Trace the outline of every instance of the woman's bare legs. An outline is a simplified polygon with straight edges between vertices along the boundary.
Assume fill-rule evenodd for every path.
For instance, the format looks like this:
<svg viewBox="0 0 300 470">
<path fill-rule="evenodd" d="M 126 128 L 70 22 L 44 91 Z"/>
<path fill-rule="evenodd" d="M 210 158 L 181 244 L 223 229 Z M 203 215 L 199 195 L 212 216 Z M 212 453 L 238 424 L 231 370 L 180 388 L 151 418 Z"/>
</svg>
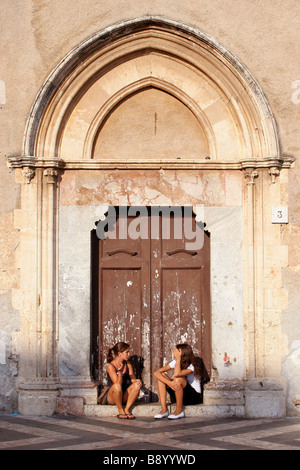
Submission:
<svg viewBox="0 0 300 470">
<path fill-rule="evenodd" d="M 183 401 L 184 389 L 187 383 L 185 378 L 181 377 L 177 377 L 179 378 L 175 378 L 174 380 L 177 384 L 181 386 L 181 388 L 177 391 L 175 391 L 176 403 L 176 408 L 173 414 L 176 415 L 180 414 L 183 410 Z"/>
<path fill-rule="evenodd" d="M 131 415 L 130 409 L 132 405 L 133 405 L 139 394 L 141 386 L 141 383 L 134 382 L 133 384 L 129 386 L 127 390 L 125 392 L 123 398 L 123 403 L 126 403 L 125 407 L 125 411 L 124 409 L 126 415 Z"/>
<path fill-rule="evenodd" d="M 122 387 L 120 384 L 116 383 L 110 387 L 107 397 L 108 402 L 112 405 L 116 405 L 118 409 L 119 415 L 119 416 L 123 416 L 126 417 L 126 414 L 123 408 L 122 397 Z"/>
<path fill-rule="evenodd" d="M 176 408 L 174 414 L 176 415 L 181 413 L 183 409 L 183 397 L 184 389 L 187 383 L 185 378 L 179 377 L 172 381 L 177 385 L 176 389 L 177 390 L 173 389 L 175 394 L 176 402 Z M 167 392 L 167 384 L 162 381 L 157 377 L 157 383 L 159 399 L 161 405 L 161 409 L 160 414 L 167 412 L 166 398 Z M 168 382 L 172 382 L 167 374 L 164 375 Z"/>
<path fill-rule="evenodd" d="M 161 406 L 161 411 L 158 413 L 162 414 L 166 412 L 167 410 L 166 400 L 167 394 L 167 384 L 158 379 L 157 378 L 157 383 L 159 399 Z M 166 373 L 164 374 L 168 380 L 170 380 Z"/>
</svg>

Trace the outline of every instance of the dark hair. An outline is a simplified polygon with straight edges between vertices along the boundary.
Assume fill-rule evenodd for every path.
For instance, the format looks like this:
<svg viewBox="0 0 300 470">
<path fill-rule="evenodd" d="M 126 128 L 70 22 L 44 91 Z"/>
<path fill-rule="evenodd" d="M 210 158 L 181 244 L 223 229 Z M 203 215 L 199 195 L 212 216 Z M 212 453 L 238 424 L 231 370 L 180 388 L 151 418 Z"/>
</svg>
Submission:
<svg viewBox="0 0 300 470">
<path fill-rule="evenodd" d="M 194 365 L 194 370 L 195 376 L 199 377 L 200 379 L 202 375 L 201 372 L 201 367 L 199 363 L 194 355 L 192 348 L 189 344 L 185 343 L 184 344 L 180 344 L 176 345 L 176 348 L 181 350 L 181 369 L 187 369 L 190 364 Z"/>
<path fill-rule="evenodd" d="M 122 342 L 117 342 L 113 347 L 108 349 L 107 352 L 107 361 L 108 363 L 112 362 L 114 358 L 116 358 L 119 352 L 121 352 L 121 353 L 129 349 L 130 345 L 126 343 Z"/>
</svg>

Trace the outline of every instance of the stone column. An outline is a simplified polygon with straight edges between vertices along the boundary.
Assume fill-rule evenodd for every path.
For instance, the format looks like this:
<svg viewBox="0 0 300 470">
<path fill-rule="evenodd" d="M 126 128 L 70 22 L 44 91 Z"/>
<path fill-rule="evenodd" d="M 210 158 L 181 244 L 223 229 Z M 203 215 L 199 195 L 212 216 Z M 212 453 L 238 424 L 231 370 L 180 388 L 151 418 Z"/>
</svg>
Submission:
<svg viewBox="0 0 300 470">
<path fill-rule="evenodd" d="M 268 368 L 268 358 L 269 354 L 267 337 L 271 328 L 272 331 L 273 344 L 278 333 L 276 325 L 280 322 L 280 312 L 275 312 L 272 308 L 273 303 L 267 294 L 270 289 L 269 285 L 268 272 L 272 269 L 276 278 L 282 276 L 275 260 L 280 249 L 280 241 L 276 230 L 271 224 L 271 207 L 279 201 L 274 191 L 276 179 L 279 175 L 278 169 L 267 169 L 245 168 L 246 183 L 244 204 L 245 216 L 244 224 L 245 228 L 246 265 L 245 278 L 245 352 L 246 364 L 244 389 L 245 403 L 245 415 L 252 418 L 259 417 L 284 416 L 286 411 L 285 400 L 285 385 L 281 378 L 280 367 Z M 271 251 L 269 240 L 273 246 Z M 280 363 L 280 353 L 277 358 Z M 267 314 L 271 311 L 272 315 Z"/>
<path fill-rule="evenodd" d="M 53 168 L 37 171 L 36 192 L 36 242 L 35 246 L 36 260 L 36 316 L 35 320 L 36 330 L 36 343 L 31 347 L 36 350 L 35 369 L 31 376 L 27 376 L 24 382 L 19 385 L 19 413 L 27 415 L 51 415 L 56 411 L 58 390 L 57 367 L 57 314 L 56 273 L 57 239 L 56 235 L 57 229 L 57 186 L 58 170 Z M 29 270 L 28 276 L 32 276 Z"/>
<path fill-rule="evenodd" d="M 246 186 L 244 194 L 244 244 L 246 252 L 245 253 L 245 291 L 244 295 L 245 303 L 245 357 L 246 377 L 255 377 L 256 364 L 255 343 L 255 249 L 254 245 L 255 203 L 255 181 L 258 177 L 258 173 L 256 169 L 251 167 L 245 169 L 245 174 Z"/>
<path fill-rule="evenodd" d="M 44 180 L 46 183 L 44 190 L 44 196 L 47 206 L 47 211 L 44 219 L 45 226 L 44 235 L 44 249 L 42 249 L 43 259 L 41 264 L 42 268 L 42 295 L 43 299 L 42 306 L 42 314 L 40 318 L 39 329 L 42 332 L 43 352 L 41 359 L 41 374 L 46 377 L 52 378 L 57 376 L 57 342 L 58 338 L 57 319 L 57 277 L 56 273 L 57 259 L 57 185 L 58 171 L 52 168 L 44 170 Z"/>
</svg>

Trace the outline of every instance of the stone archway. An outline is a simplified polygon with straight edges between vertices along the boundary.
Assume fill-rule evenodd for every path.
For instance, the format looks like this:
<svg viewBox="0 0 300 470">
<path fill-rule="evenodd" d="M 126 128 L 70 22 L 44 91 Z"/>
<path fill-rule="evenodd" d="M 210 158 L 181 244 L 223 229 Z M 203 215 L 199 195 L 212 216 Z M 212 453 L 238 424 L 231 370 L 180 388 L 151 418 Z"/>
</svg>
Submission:
<svg viewBox="0 0 300 470">
<path fill-rule="evenodd" d="M 44 83 L 33 105 L 26 129 L 22 156 L 9 158 L 9 165 L 17 170 L 17 177 L 22 185 L 22 216 L 20 220 L 24 253 L 33 253 L 36 287 L 28 294 L 25 274 L 17 297 L 26 292 L 21 335 L 24 353 L 20 366 L 20 406 L 24 413 L 29 412 L 28 397 L 35 393 L 45 414 L 54 412 L 59 394 L 74 403 L 80 396 L 81 403 L 95 400 L 94 384 L 90 380 L 88 339 L 77 356 L 73 349 L 79 342 L 79 333 L 86 339 L 89 335 L 90 309 L 89 262 L 90 244 L 89 235 L 102 207 L 108 204 L 119 205 L 119 197 L 126 197 L 126 204 L 204 205 L 209 208 L 209 222 L 218 227 L 214 214 L 222 219 L 238 198 L 238 212 L 233 221 L 243 227 L 239 240 L 242 288 L 239 294 L 239 328 L 244 327 L 242 339 L 238 340 L 238 330 L 232 335 L 238 342 L 239 380 L 265 376 L 280 378 L 280 365 L 266 354 L 271 337 L 276 336 L 276 346 L 281 343 L 280 332 L 266 330 L 267 317 L 271 314 L 275 325 L 280 324 L 281 308 L 275 308 L 266 292 L 272 288 L 271 268 L 280 278 L 282 265 L 266 247 L 266 242 L 270 236 L 277 252 L 284 251 L 278 233 L 278 227 L 270 224 L 269 214 L 272 204 L 282 205 L 282 193 L 279 180 L 286 181 L 291 161 L 281 155 L 277 129 L 270 107 L 259 85 L 244 65 L 226 49 L 201 31 L 167 19 L 147 17 L 115 25 L 90 37 L 64 57 Z M 127 132 L 145 118 L 149 126 L 120 142 L 112 137 L 126 122 L 128 126 Z M 72 304 L 72 313 L 67 313 L 71 300 L 67 295 L 67 288 L 84 294 L 85 302 L 80 311 Z M 222 378 L 231 377 L 221 369 L 223 351 L 213 346 L 213 361 Z M 81 254 L 79 268 L 64 249 L 70 242 L 71 233 L 74 250 Z M 180 133 L 189 140 L 193 138 L 198 147 L 173 145 Z M 221 333 L 216 301 L 213 342 L 217 343 Z M 184 116 L 183 120 L 168 121 L 167 109 L 173 117 Z M 165 135 L 168 146 L 159 154 L 163 139 Z M 218 245 L 222 239 L 212 239 L 212 247 Z M 70 328 L 74 320 L 81 328 Z M 28 318 L 33 326 L 28 333 Z M 83 181 L 79 192 L 77 183 Z M 275 297 L 280 305 L 279 293 Z M 188 122 L 189 132 L 184 130 Z M 143 153 L 145 147 L 151 151 Z"/>
<path fill-rule="evenodd" d="M 125 99 L 146 88 L 156 89 L 175 97 L 194 114 L 202 128 L 209 143 L 208 154 L 213 160 L 229 162 L 240 162 L 245 159 L 280 158 L 280 151 L 276 125 L 266 99 L 256 81 L 240 61 L 211 38 L 198 30 L 158 18 L 143 18 L 115 26 L 88 39 L 64 58 L 45 82 L 34 104 L 27 126 L 24 144 L 24 156 L 32 156 L 45 159 L 60 158 L 66 160 L 93 159 L 92 149 L 96 132 L 109 113 Z M 225 137 L 226 133 L 230 135 L 230 149 Z M 119 161 L 116 155 L 113 160 Z"/>
</svg>

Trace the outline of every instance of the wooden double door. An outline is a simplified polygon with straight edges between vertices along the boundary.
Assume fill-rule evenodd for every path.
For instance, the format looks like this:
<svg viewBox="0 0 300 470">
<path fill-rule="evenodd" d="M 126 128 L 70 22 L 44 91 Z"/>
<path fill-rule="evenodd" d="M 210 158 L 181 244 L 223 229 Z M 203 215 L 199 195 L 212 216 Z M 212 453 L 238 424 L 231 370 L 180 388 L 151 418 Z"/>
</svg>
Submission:
<svg viewBox="0 0 300 470">
<path fill-rule="evenodd" d="M 193 347 L 195 354 L 203 358 L 207 370 L 210 371 L 211 353 L 210 326 L 210 243 L 209 234 L 199 227 L 191 211 L 187 214 L 183 214 L 183 208 L 179 208 L 173 213 L 162 213 L 152 209 L 120 210 L 113 209 L 113 216 L 104 229 L 92 234 L 92 366 L 92 374 L 96 380 L 105 381 L 106 350 L 120 340 L 129 343 L 131 352 L 135 356 L 141 358 L 144 368 L 142 378 L 146 387 L 154 393 L 153 371 L 172 359 L 171 349 L 177 344 L 187 342 Z M 201 230 L 196 243 L 186 236 L 187 225 L 192 233 Z"/>
</svg>

